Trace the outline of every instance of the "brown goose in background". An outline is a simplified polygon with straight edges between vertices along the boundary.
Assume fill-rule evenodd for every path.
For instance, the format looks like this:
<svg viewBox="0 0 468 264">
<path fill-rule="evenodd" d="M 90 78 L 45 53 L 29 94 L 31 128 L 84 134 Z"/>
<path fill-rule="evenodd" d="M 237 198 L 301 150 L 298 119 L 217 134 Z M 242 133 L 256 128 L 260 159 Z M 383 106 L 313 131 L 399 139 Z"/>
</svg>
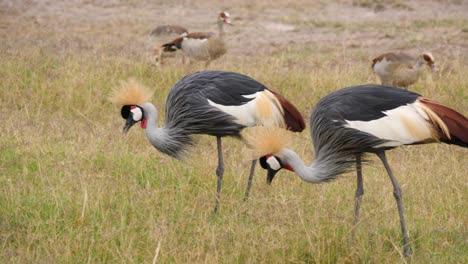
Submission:
<svg viewBox="0 0 468 264">
<path fill-rule="evenodd" d="M 176 51 L 177 49 L 181 49 L 190 59 L 200 61 L 206 61 L 205 68 L 209 65 L 211 61 L 220 57 L 226 53 L 226 47 L 223 39 L 224 31 L 224 23 L 232 25 L 229 13 L 224 11 L 219 13 L 217 21 L 219 33 L 217 34 L 210 32 L 196 32 L 190 33 L 184 36 L 181 36 L 167 43 L 162 45 L 164 52 Z"/>
<path fill-rule="evenodd" d="M 157 26 L 150 34 L 152 36 L 160 37 L 161 36 L 171 36 L 178 35 L 180 36 L 185 34 L 185 35 L 189 33 L 187 29 L 181 26 L 177 25 L 159 25 L 161 26 Z"/>
<path fill-rule="evenodd" d="M 381 55 L 373 59 L 372 68 L 375 73 L 379 76 L 382 84 L 406 88 L 411 85 L 417 82 L 421 74 L 423 65 L 427 65 L 434 71 L 438 70 L 431 53 L 426 52 L 416 58 L 405 53 L 394 53 L 390 52 Z"/>
<path fill-rule="evenodd" d="M 177 37 L 184 36 L 188 34 L 188 30 L 182 26 L 176 25 L 161 25 L 154 28 L 150 34 L 151 38 L 152 37 L 156 40 L 153 40 L 157 43 L 154 47 L 152 51 L 151 61 L 158 66 L 162 65 L 164 63 L 164 59 L 170 57 L 175 57 L 176 53 L 172 52 L 164 52 L 164 50 L 161 46 L 161 44 L 171 40 Z M 185 61 L 184 57 L 182 57 L 182 61 Z"/>
</svg>

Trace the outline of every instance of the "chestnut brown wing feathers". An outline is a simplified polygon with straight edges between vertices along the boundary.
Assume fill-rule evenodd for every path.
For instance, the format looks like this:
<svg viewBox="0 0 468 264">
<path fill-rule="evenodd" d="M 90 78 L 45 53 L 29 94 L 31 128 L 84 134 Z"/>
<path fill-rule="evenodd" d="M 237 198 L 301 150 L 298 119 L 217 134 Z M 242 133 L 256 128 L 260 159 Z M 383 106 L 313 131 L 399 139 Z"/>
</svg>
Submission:
<svg viewBox="0 0 468 264">
<path fill-rule="evenodd" d="M 295 106 L 291 104 L 288 100 L 279 94 L 275 92 L 270 90 L 275 96 L 278 100 L 282 106 L 284 111 L 284 117 L 285 123 L 288 129 L 294 132 L 300 132 L 304 130 L 306 126 L 304 120 L 304 119 L 300 113 Z"/>
<path fill-rule="evenodd" d="M 450 138 L 448 138 L 441 130 L 438 126 L 439 137 L 440 135 L 440 141 L 445 143 L 458 145 L 464 147 L 468 147 L 468 119 L 462 114 L 456 111 L 437 102 L 430 100 L 426 98 L 420 98 L 419 101 L 436 113 L 439 117 L 445 124 L 449 130 Z"/>
</svg>

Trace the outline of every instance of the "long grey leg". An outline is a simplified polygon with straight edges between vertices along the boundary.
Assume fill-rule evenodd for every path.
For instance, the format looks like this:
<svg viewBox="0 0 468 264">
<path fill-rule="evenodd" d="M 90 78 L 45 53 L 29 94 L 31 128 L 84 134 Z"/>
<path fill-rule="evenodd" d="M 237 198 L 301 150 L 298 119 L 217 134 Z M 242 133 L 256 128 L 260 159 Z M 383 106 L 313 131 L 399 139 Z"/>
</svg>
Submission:
<svg viewBox="0 0 468 264">
<path fill-rule="evenodd" d="M 256 160 L 252 160 L 252 163 L 249 176 L 248 183 L 244 198 L 244 202 L 248 199 L 252 183 L 253 179 L 254 171 L 256 166 L 257 160 L 255 159 Z"/>
<path fill-rule="evenodd" d="M 394 190 L 393 193 L 397 203 L 400 218 L 400 222 L 403 235 L 404 251 L 404 256 L 406 257 L 412 255 L 412 251 L 408 243 L 408 236 L 404 215 L 404 209 L 402 199 L 402 192 L 400 187 L 395 177 L 394 177 L 386 158 L 385 152 L 379 152 L 381 153 L 377 153 L 377 155 L 381 160 L 383 163 L 392 182 Z"/>
<path fill-rule="evenodd" d="M 215 204 L 214 213 L 217 214 L 219 210 L 220 196 L 222 182 L 223 178 L 224 170 L 224 166 L 222 150 L 222 141 L 221 137 L 217 137 L 218 158 L 218 166 L 216 170 L 217 180 L 217 192 Z"/>
<path fill-rule="evenodd" d="M 363 187 L 362 171 L 362 167 L 361 154 L 356 154 L 356 160 L 357 180 L 357 186 L 355 195 L 355 199 L 354 220 L 354 225 L 352 231 L 352 239 L 354 239 L 355 228 L 356 228 L 359 218 L 359 212 L 364 192 Z"/>
</svg>

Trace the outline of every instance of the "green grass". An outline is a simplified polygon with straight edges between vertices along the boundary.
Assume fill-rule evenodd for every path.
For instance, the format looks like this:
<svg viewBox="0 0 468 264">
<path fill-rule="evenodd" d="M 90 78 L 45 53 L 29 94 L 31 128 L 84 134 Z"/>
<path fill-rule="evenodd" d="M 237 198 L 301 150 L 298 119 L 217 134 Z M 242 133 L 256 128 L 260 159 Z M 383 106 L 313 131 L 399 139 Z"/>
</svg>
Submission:
<svg viewBox="0 0 468 264">
<path fill-rule="evenodd" d="M 134 127 L 127 136 L 120 134 L 123 122 L 119 116 L 119 109 L 106 101 L 110 90 L 121 79 L 134 76 L 156 90 L 154 101 L 162 111 L 165 96 L 173 83 L 185 73 L 170 66 L 157 75 L 150 65 L 122 60 L 92 61 L 87 58 L 73 56 L 62 59 L 32 51 L 27 60 L 4 55 L 1 68 L 2 120 L 0 147 L 0 230 L 1 262 L 17 263 L 32 262 L 131 262 L 152 262 L 159 247 L 158 260 L 163 263 L 208 262 L 248 263 L 257 262 L 286 262 L 295 263 L 402 262 L 399 221 L 390 183 L 381 165 L 377 162 L 365 167 L 365 196 L 362 211 L 362 221 L 356 229 L 356 241 L 350 242 L 353 214 L 354 174 L 345 175 L 336 181 L 320 185 L 306 184 L 290 173 L 282 172 L 271 187 L 266 185 L 263 171 L 257 170 L 251 198 L 246 204 L 242 203 L 249 162 L 244 148 L 237 140 L 226 140 L 226 168 L 220 215 L 213 216 L 216 159 L 214 138 L 203 136 L 185 164 L 162 155 L 149 145 L 142 131 Z M 441 145 L 402 148 L 389 153 L 390 161 L 402 186 L 411 241 L 417 263 L 466 262 L 466 188 L 463 183 L 466 179 L 466 149 Z M 275 87 L 293 101 L 306 116 L 314 103 L 322 96 L 340 87 L 369 81 L 373 77 L 362 73 L 364 66 L 350 63 L 329 69 L 321 68 L 311 72 L 297 71 L 282 76 L 277 67 L 296 55 L 289 53 L 257 63 L 264 67 L 245 65 L 239 70 Z M 441 101 L 459 109 L 466 109 L 467 78 L 460 73 L 466 72 L 465 66 L 457 65 L 459 73 L 444 80 L 444 86 L 427 79 L 413 88 L 431 98 L 444 91 L 450 91 Z M 312 157 L 309 135 L 305 132 L 296 136 L 294 147 L 304 159 L 310 161 Z M 233 71 L 237 66 L 227 65 Z"/>
</svg>

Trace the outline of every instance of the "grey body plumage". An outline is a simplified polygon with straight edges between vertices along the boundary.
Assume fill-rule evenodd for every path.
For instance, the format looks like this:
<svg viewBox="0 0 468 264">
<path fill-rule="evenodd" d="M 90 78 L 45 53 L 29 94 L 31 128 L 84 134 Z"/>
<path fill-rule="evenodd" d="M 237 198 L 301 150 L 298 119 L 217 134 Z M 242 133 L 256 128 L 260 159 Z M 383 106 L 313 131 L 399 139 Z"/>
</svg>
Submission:
<svg viewBox="0 0 468 264">
<path fill-rule="evenodd" d="M 252 100 L 243 96 L 267 89 L 263 85 L 244 75 L 229 72 L 213 71 L 206 71 L 188 75 L 176 83 L 169 93 L 166 102 L 166 108 L 165 123 L 163 129 L 166 130 L 165 140 L 156 142 L 155 147 L 162 152 L 168 155 L 181 159 L 188 150 L 193 144 L 193 134 L 204 134 L 221 137 L 228 136 L 239 136 L 240 132 L 245 126 L 235 122 L 235 118 L 228 114 L 209 104 L 208 100 L 225 105 L 238 105 L 248 102 Z"/>
<path fill-rule="evenodd" d="M 393 109 L 403 104 L 414 102 L 420 95 L 403 89 L 387 86 L 363 85 L 345 88 L 330 94 L 322 98 L 313 109 L 310 120 L 310 129 L 315 155 L 314 160 L 311 166 L 317 168 L 317 178 L 326 181 L 336 178 L 337 176 L 350 170 L 355 163 L 356 154 L 367 153 L 376 153 L 389 147 L 377 148 L 375 147 L 381 145 L 387 141 L 386 140 L 362 131 L 346 127 L 346 121 L 352 121 L 356 120 L 367 121 L 377 119 L 385 116 L 384 112 L 388 110 Z"/>
</svg>

